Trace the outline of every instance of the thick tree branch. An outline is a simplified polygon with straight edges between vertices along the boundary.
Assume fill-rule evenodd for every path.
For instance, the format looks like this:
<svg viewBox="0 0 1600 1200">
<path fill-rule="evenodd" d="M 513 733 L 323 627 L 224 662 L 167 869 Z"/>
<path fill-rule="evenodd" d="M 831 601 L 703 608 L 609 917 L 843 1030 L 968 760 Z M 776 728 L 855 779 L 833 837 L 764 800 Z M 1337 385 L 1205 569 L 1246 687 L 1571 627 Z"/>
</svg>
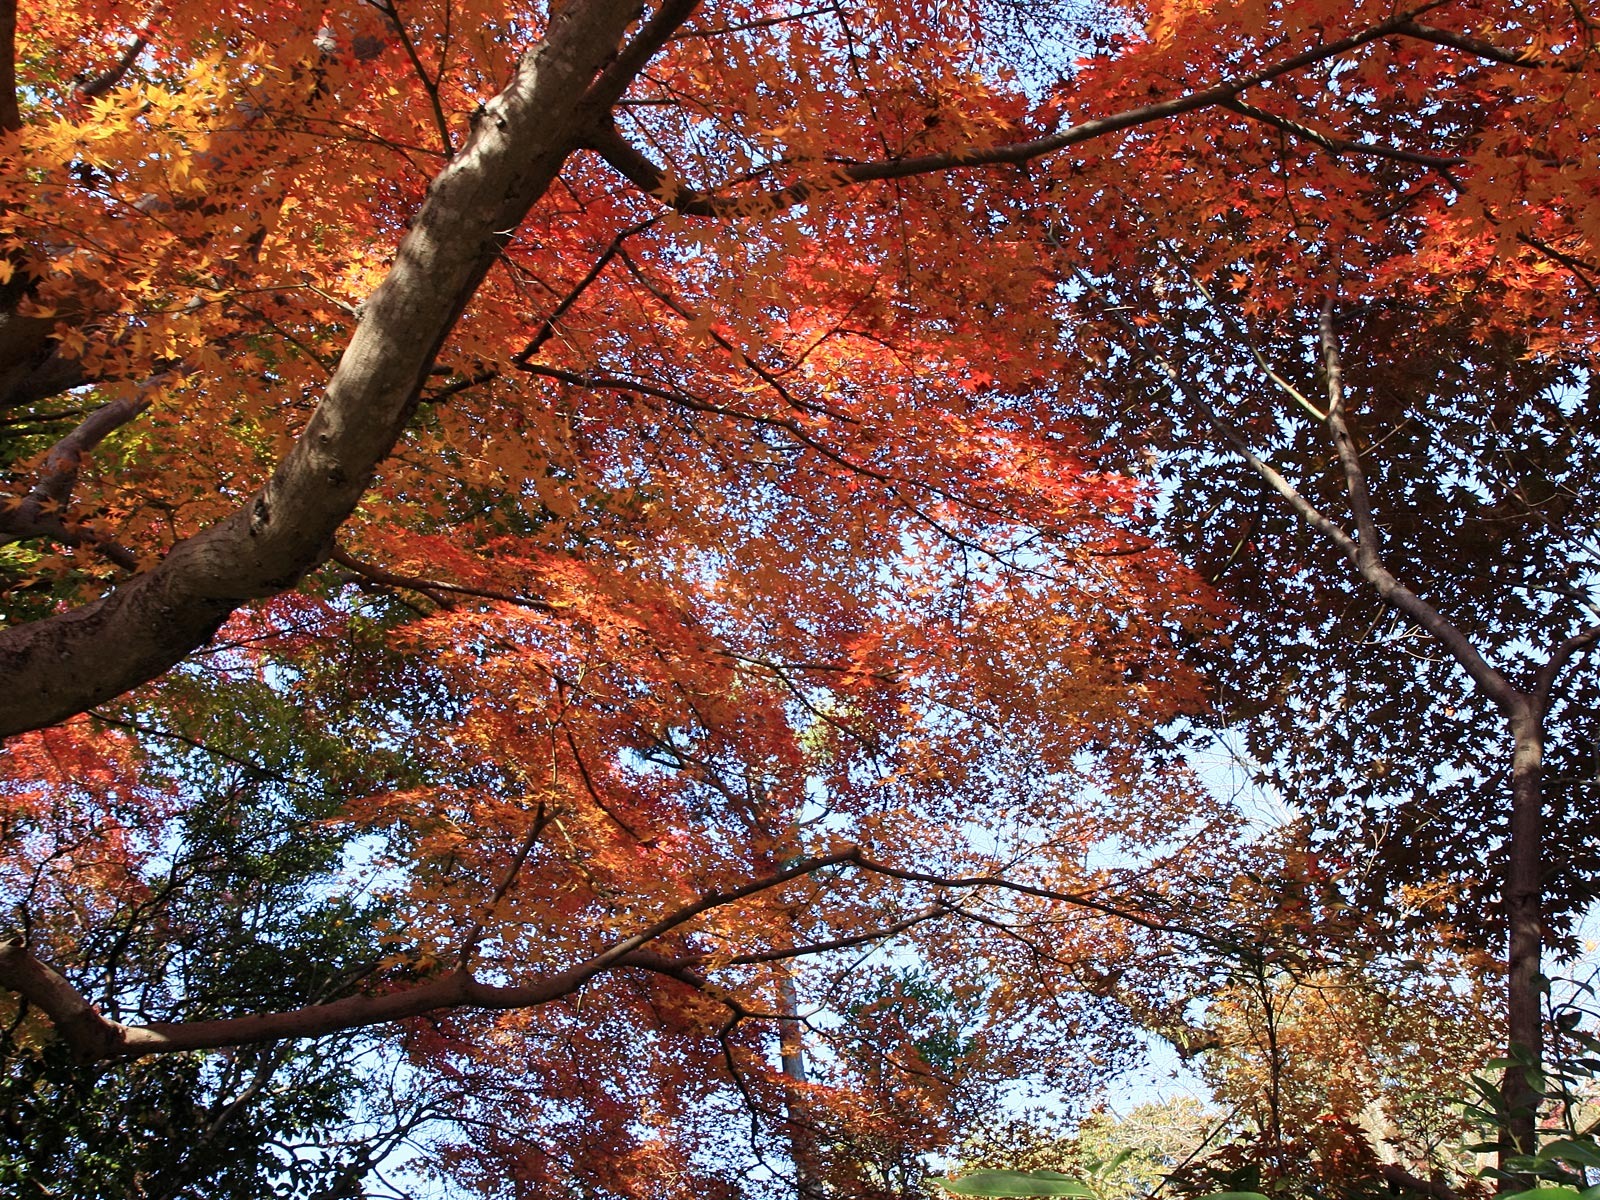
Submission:
<svg viewBox="0 0 1600 1200">
<path fill-rule="evenodd" d="M 60 316 L 44 317 L 19 314 L 15 308 L 27 291 L 31 277 L 21 254 L 13 252 L 12 263 L 15 273 L 9 283 L 0 289 L 0 410 L 20 409 L 88 382 L 80 360 L 63 357 L 53 338 Z"/>
<path fill-rule="evenodd" d="M 0 503 L 0 542 L 46 539 L 72 547 L 90 547 L 129 572 L 139 568 L 138 556 L 89 523 L 69 517 L 69 506 L 82 464 L 89 452 L 111 433 L 140 416 L 151 404 L 155 392 L 176 374 L 172 370 L 148 379 L 135 394 L 110 402 L 93 411 L 48 451 L 41 465 L 37 483 L 25 497 L 12 497 Z"/>
<path fill-rule="evenodd" d="M 409 419 L 439 348 L 533 203 L 543 195 L 568 155 L 617 99 L 628 80 L 614 77 L 601 89 L 596 79 L 640 9 L 639 0 L 594 0 L 565 6 L 553 18 L 543 41 L 524 54 L 507 88 L 488 102 L 468 141 L 436 177 L 382 284 L 375 291 L 310 423 L 263 487 L 235 514 L 176 547 L 161 564 L 90 605 L 0 633 L 0 676 L 9 683 L 0 705 L 0 736 L 53 723 L 159 675 L 211 636 L 231 611 L 250 600 L 283 591 L 327 556 L 335 531 L 348 517 Z"/>
<path fill-rule="evenodd" d="M 650 54 L 673 35 L 694 8 L 693 0 L 667 0 L 619 52 L 624 32 L 640 16 L 641 0 L 588 0 L 559 8 L 540 43 L 524 54 L 507 88 L 488 102 L 465 143 L 434 180 L 381 286 L 374 292 L 310 423 L 263 487 L 236 513 L 174 548 L 163 562 L 94 603 L 0 633 L 0 674 L 10 685 L 0 701 L 0 736 L 53 723 L 156 677 L 210 637 L 234 608 L 286 589 L 326 557 L 336 530 L 348 517 L 410 418 L 437 352 L 486 274 L 575 147 L 606 138 L 650 187 L 665 186 L 665 176 L 641 158 L 633 160 L 610 124 L 612 109 Z M 1020 162 L 1081 142 L 1219 103 L 1251 87 L 1390 35 L 1440 1 L 1435 0 L 1343 39 L 1319 45 L 1260 70 L 1193 93 L 1078 125 L 1061 133 L 1009 146 L 841 168 L 845 181 L 898 178 L 931 171 Z M 795 203 L 818 185 L 803 181 L 777 193 L 769 208 Z M 705 212 L 721 213 L 748 205 L 746 197 L 706 197 Z"/>
<path fill-rule="evenodd" d="M 151 406 L 155 392 L 178 372 L 169 370 L 147 380 L 136 393 L 108 403 L 93 411 L 49 450 L 41 464 L 38 481 L 27 496 L 0 502 L 0 541 L 16 541 L 43 538 L 73 547 L 88 546 L 129 571 L 138 569 L 139 557 L 87 522 L 73 520 L 67 513 L 81 466 L 87 456 L 106 436 L 137 418 Z"/>
<path fill-rule="evenodd" d="M 135 394 L 109 402 L 91 413 L 48 451 L 41 465 L 38 482 L 18 509 L 21 518 L 32 522 L 43 510 L 63 507 L 70 501 L 83 460 L 106 436 L 137 418 L 150 407 L 155 391 L 172 377 L 170 372 L 151 379 Z"/>
<path fill-rule="evenodd" d="M 1433 1197 L 1437 1200 L 1460 1200 L 1459 1194 L 1441 1181 L 1423 1179 L 1408 1172 L 1396 1164 L 1386 1163 L 1378 1163 L 1377 1170 L 1381 1177 L 1393 1186 L 1417 1192 L 1421 1194 Z"/>
<path fill-rule="evenodd" d="M 76 95 L 81 99 L 91 99 L 101 96 L 117 85 L 128 73 L 148 45 L 148 38 L 142 33 L 131 42 L 116 62 L 98 75 L 90 77 L 80 76 L 83 80 L 76 89 Z"/>
<path fill-rule="evenodd" d="M 700 5 L 701 0 L 662 0 L 661 6 L 653 16 L 646 20 L 636 34 L 608 63 L 590 88 L 585 100 L 594 110 L 609 114 L 615 103 L 649 62 L 679 31 Z"/>
<path fill-rule="evenodd" d="M 0 985 L 12 990 L 46 1014 L 79 1056 L 86 1060 L 102 1058 L 115 1053 L 120 1045 L 120 1026 L 108 1021 L 63 977 L 34 956 L 20 936 L 14 935 L 0 941 Z"/>
<path fill-rule="evenodd" d="M 384 994 L 361 994 L 285 1011 L 191 1022 L 159 1022 L 134 1027 L 106 1019 L 60 974 L 35 957 L 19 937 L 0 942 L 0 983 L 47 1014 L 83 1061 L 217 1048 L 290 1038 L 311 1037 L 413 1017 L 448 1008 L 500 1010 L 534 1007 L 574 993 L 594 977 L 611 970 L 634 968 L 670 975 L 697 987 L 706 986 L 699 969 L 706 964 L 755 965 L 857 946 L 948 915 L 971 916 L 939 900 L 882 927 L 790 949 L 725 957 L 716 955 L 669 956 L 651 950 L 650 945 L 706 913 L 834 867 L 855 866 L 872 874 L 954 890 L 996 889 L 1057 901 L 1118 917 L 1143 927 L 1213 941 L 1209 934 L 1079 894 L 1014 882 L 999 876 L 946 876 L 900 868 L 871 859 L 857 847 L 811 857 L 732 889 L 710 891 L 580 962 L 541 979 L 515 985 L 489 985 L 474 978 L 464 961 L 447 974 Z"/>
</svg>

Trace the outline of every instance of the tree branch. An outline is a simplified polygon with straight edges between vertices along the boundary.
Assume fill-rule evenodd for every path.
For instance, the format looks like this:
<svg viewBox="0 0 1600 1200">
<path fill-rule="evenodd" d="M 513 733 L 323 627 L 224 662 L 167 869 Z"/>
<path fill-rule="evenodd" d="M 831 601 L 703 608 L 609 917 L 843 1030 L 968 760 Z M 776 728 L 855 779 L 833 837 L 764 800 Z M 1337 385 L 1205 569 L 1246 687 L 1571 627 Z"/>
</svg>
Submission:
<svg viewBox="0 0 1600 1200">
<path fill-rule="evenodd" d="M 1575 656 L 1600 642 L 1600 625 L 1594 625 L 1566 639 L 1556 646 L 1537 673 L 1531 701 L 1540 719 L 1548 712 L 1552 692 L 1560 673 Z"/>
<path fill-rule="evenodd" d="M 1399 611 L 1436 639 L 1492 701 L 1512 720 L 1525 719 L 1530 700 L 1490 663 L 1465 634 L 1435 608 L 1409 589 L 1384 567 L 1379 556 L 1379 537 L 1371 509 L 1370 496 L 1343 410 L 1342 370 L 1332 324 L 1331 300 L 1323 306 L 1319 329 L 1331 409 L 1336 405 L 1340 411 L 1329 416 L 1356 522 L 1359 541 L 1310 502 L 1289 480 L 1253 451 L 1239 430 L 1192 394 L 1174 365 L 1159 356 L 1149 356 L 1196 413 L 1274 490 L 1302 520 L 1331 541 L 1386 604 Z M 1120 313 L 1108 313 L 1137 347 L 1137 332 Z"/>
<path fill-rule="evenodd" d="M 779 962 L 841 949 L 847 949 L 887 938 L 926 922 L 951 915 L 952 911 L 947 905 L 935 904 L 925 907 L 900 920 L 852 935 L 788 948 L 722 958 L 709 955 L 677 960 L 690 964 L 713 959 L 723 965 L 754 965 Z"/>
<path fill-rule="evenodd" d="M 116 62 L 98 75 L 90 77 L 86 71 L 78 77 L 82 80 L 75 91 L 79 99 L 93 99 L 107 93 L 124 78 L 148 45 L 148 37 L 141 32 L 128 46 Z"/>
<path fill-rule="evenodd" d="M 1465 164 L 1465 158 L 1424 154 L 1399 148 L 1327 134 L 1287 117 L 1281 116 L 1247 103 L 1236 97 L 1220 102 L 1224 108 L 1302 139 L 1310 141 L 1334 155 L 1351 154 L 1388 159 L 1431 168 L 1445 172 Z"/>
<path fill-rule="evenodd" d="M 1586 291 L 1599 308 L 1600 306 L 1600 288 L 1595 281 L 1596 268 L 1555 248 L 1539 238 L 1520 232 L 1517 236 L 1519 241 L 1565 267 Z"/>
<path fill-rule="evenodd" d="M 510 604 L 554 615 L 559 610 L 542 600 L 514 593 L 398 574 L 357 559 L 337 544 L 330 550 L 329 558 L 362 578 L 383 586 L 419 592 L 447 608 L 449 594 L 462 595 Z"/>
<path fill-rule="evenodd" d="M 427 95 L 437 131 L 440 137 L 445 159 L 454 155 L 455 148 L 448 121 L 443 109 L 438 77 L 429 75 L 422 63 L 414 42 L 406 28 L 393 0 L 369 0 L 378 11 L 386 16 L 412 66 L 414 74 Z"/>
<path fill-rule="evenodd" d="M 1343 528 L 1304 497 L 1296 487 L 1269 463 L 1255 453 L 1241 432 L 1210 405 L 1201 402 L 1172 363 L 1163 356 L 1147 354 L 1146 358 L 1161 370 L 1174 392 L 1180 395 L 1201 418 L 1311 527 L 1329 539 L 1341 553 L 1354 562 L 1358 545 Z M 1326 418 L 1271 367 L 1249 336 L 1241 331 L 1239 335 L 1251 351 L 1258 367 L 1270 382 L 1320 419 Z M 1108 305 L 1104 312 L 1123 332 L 1132 346 L 1142 348 L 1137 330 L 1121 311 Z M 1201 287 L 1202 294 L 1212 311 L 1221 314 L 1220 308 L 1211 299 L 1209 291 Z M 1231 326 L 1232 321 L 1225 317 L 1224 321 Z"/>
<path fill-rule="evenodd" d="M 724 892 L 713 890 L 571 967 L 531 983 L 505 986 L 483 984 L 463 966 L 425 982 L 384 994 L 361 994 L 285 1011 L 190 1022 L 157 1022 L 133 1027 L 104 1018 L 66 979 L 33 956 L 19 936 L 0 942 L 0 983 L 44 1011 L 83 1061 L 219 1048 L 289 1038 L 311 1037 L 408 1018 L 447 1008 L 502 1010 L 536 1007 L 573 993 L 601 973 L 631 967 L 673 974 L 691 970 L 691 964 L 647 951 L 648 945 L 701 915 L 832 866 L 857 860 L 860 852 L 854 848 L 806 860 Z"/>
<path fill-rule="evenodd" d="M 523 55 L 507 88 L 490 100 L 465 145 L 435 178 L 382 283 L 373 294 L 310 422 L 266 483 L 240 510 L 173 549 L 162 563 L 93 603 L 0 633 L 0 676 L 9 682 L 0 704 L 0 736 L 54 723 L 156 677 L 209 638 L 233 610 L 251 600 L 284 591 L 327 556 L 335 532 L 354 510 L 379 463 L 405 429 L 441 345 L 534 202 L 543 195 L 573 149 L 616 100 L 627 81 L 617 76 L 596 80 L 641 8 L 640 0 L 591 0 L 559 9 L 541 41 Z"/>
<path fill-rule="evenodd" d="M 91 413 L 48 451 L 42 463 L 38 482 L 18 509 L 19 519 L 32 523 L 46 509 L 63 507 L 70 501 L 83 460 L 106 436 L 137 418 L 150 407 L 155 391 L 173 377 L 173 372 L 166 372 L 147 381 L 135 394 L 109 402 Z"/>
<path fill-rule="evenodd" d="M 1346 415 L 1346 399 L 1343 384 L 1342 365 L 1334 324 L 1334 304 L 1331 296 L 1325 299 L 1320 315 L 1318 329 L 1328 403 L 1326 419 L 1344 475 L 1357 531 L 1355 563 L 1363 574 L 1374 568 L 1381 568 L 1381 539 L 1372 511 L 1370 493 Z"/>
<path fill-rule="evenodd" d="M 1381 1177 L 1391 1185 L 1410 1190 L 1433 1197 L 1437 1200 L 1460 1200 L 1460 1195 L 1443 1182 L 1436 1180 L 1426 1180 L 1408 1172 L 1398 1165 L 1389 1163 L 1379 1163 L 1376 1168 Z"/>
<path fill-rule="evenodd" d="M 0 543 L 42 539 L 73 548 L 87 547 L 99 553 L 115 565 L 131 572 L 139 569 L 140 559 L 135 553 L 89 523 L 68 518 L 57 511 L 42 512 L 30 520 L 22 517 L 17 509 L 8 509 L 0 502 Z"/>
<path fill-rule="evenodd" d="M 609 113 L 615 103 L 649 62 L 673 37 L 700 5 L 700 0 L 662 0 L 661 8 L 643 24 L 632 40 L 614 56 L 588 90 L 585 101 L 599 111 Z"/>
<path fill-rule="evenodd" d="M 687 188 L 626 140 L 609 120 L 595 127 L 587 144 L 629 181 L 683 214 L 719 218 L 760 215 L 784 211 L 823 192 L 858 183 L 908 178 L 923 174 L 996 165 L 1019 165 L 1089 140 L 1223 104 L 1247 90 L 1393 34 L 1442 1 L 1436 0 L 1345 38 L 1322 44 L 1260 70 L 1190 93 L 1077 124 L 1057 133 L 997 146 L 873 162 L 842 163 L 823 175 L 757 194 L 730 194 L 725 187 L 702 190 Z"/>
<path fill-rule="evenodd" d="M 93 411 L 48 451 L 41 465 L 38 481 L 26 497 L 0 502 L 0 540 L 15 541 L 43 538 L 73 547 L 90 546 L 117 565 L 131 571 L 139 567 L 139 557 L 86 522 L 72 519 L 67 513 L 83 460 L 106 436 L 137 418 L 151 406 L 155 392 L 184 369 L 179 368 L 150 377 L 134 394 L 110 402 Z"/>
<path fill-rule="evenodd" d="M 638 222 L 618 232 L 611 240 L 582 278 L 569 290 L 567 294 L 543 320 L 533 337 L 510 359 L 517 366 L 525 366 L 554 333 L 558 323 L 621 250 L 626 240 L 657 223 L 659 216 Z"/>
<path fill-rule="evenodd" d="M 249 601 L 287 590 L 328 555 L 334 534 L 355 507 L 410 418 L 439 349 L 534 202 L 544 194 L 572 150 L 610 129 L 610 113 L 644 62 L 694 12 L 694 0 L 667 0 L 620 52 L 617 47 L 641 13 L 642 0 L 590 0 L 558 8 L 539 43 L 524 53 L 506 89 L 490 100 L 458 153 L 435 177 L 383 281 L 371 297 L 312 419 L 263 487 L 232 515 L 173 548 L 163 561 L 95 602 L 0 632 L 0 675 L 10 683 L 0 702 L 0 736 L 54 723 L 160 675 L 210 637 L 232 611 Z M 1074 144 L 1212 105 L 1253 86 L 1384 37 L 1440 2 L 1434 0 L 1344 39 L 1317 46 L 1267 67 L 1197 92 L 1075 126 L 1061 133 L 1010 146 L 843 168 L 850 180 L 890 179 L 936 170 L 1020 162 Z M 793 203 L 816 186 L 805 181 L 782 190 L 776 207 Z M 710 213 L 747 203 L 735 196 L 709 204 Z M 646 162 L 651 187 L 665 178 Z"/>
<path fill-rule="evenodd" d="M 1582 64 L 1570 64 L 1541 59 L 1527 51 L 1508 50 L 1482 39 L 1419 23 L 1413 18 L 1407 18 L 1396 24 L 1394 32 L 1442 46 L 1459 50 L 1478 58 L 1503 64 L 1531 68 L 1554 69 L 1571 72 L 1583 70 Z"/>
<path fill-rule="evenodd" d="M 13 935 L 0 941 L 0 984 L 16 992 L 47 1015 L 81 1059 L 88 1061 L 115 1054 L 121 1042 L 121 1026 L 104 1018 L 67 980 L 32 954 L 21 936 Z"/>
<path fill-rule="evenodd" d="M 1525 717 L 1529 699 L 1489 662 L 1467 636 L 1433 607 L 1399 581 L 1382 563 L 1379 533 L 1372 512 L 1370 494 L 1346 418 L 1341 364 L 1333 321 L 1333 300 L 1325 300 L 1318 325 L 1329 401 L 1328 423 L 1345 476 L 1347 492 L 1356 522 L 1359 542 L 1346 551 L 1358 572 L 1387 604 L 1408 616 L 1437 639 L 1483 691 L 1511 720 Z"/>
<path fill-rule="evenodd" d="M 459 969 L 468 969 L 471 959 L 482 939 L 487 921 L 510 890 L 553 815 L 548 812 L 542 800 L 527 834 L 512 859 L 500 883 L 488 902 L 483 905 L 480 916 L 462 937 L 457 955 Z"/>
<path fill-rule="evenodd" d="M 1070 892 L 1017 882 L 995 875 L 945 876 L 897 867 L 868 858 L 863 852 L 855 851 L 848 859 L 864 870 L 891 878 L 957 890 L 969 890 L 989 888 L 1060 902 L 1117 918 L 1154 932 L 1175 933 L 1211 945 L 1221 944 L 1216 936 L 1198 928 L 1174 923 L 1145 913 L 1135 912 L 1107 901 L 1097 900 L 1081 892 Z"/>
</svg>

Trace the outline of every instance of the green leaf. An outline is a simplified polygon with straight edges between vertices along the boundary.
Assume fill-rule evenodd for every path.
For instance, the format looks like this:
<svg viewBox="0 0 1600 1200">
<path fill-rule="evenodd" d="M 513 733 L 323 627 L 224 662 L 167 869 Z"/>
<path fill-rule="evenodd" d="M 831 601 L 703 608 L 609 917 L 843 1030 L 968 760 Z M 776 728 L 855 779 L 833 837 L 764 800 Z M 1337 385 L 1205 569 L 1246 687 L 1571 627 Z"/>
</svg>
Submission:
<svg viewBox="0 0 1600 1200">
<path fill-rule="evenodd" d="M 1498 1200 L 1579 1200 L 1579 1194 L 1576 1189 L 1560 1186 L 1542 1186 L 1536 1188 L 1501 1196 Z"/>
<path fill-rule="evenodd" d="M 988 1197 L 1022 1197 L 1067 1196 L 1093 1199 L 1094 1190 L 1078 1179 L 1053 1171 L 1024 1172 L 999 1170 L 974 1171 L 958 1180 L 948 1180 L 935 1177 L 932 1181 L 954 1195 Z"/>
<path fill-rule="evenodd" d="M 1133 1157 L 1136 1150 L 1132 1147 L 1126 1147 L 1109 1160 L 1099 1165 L 1096 1170 L 1101 1173 L 1108 1173 L 1117 1169 Z"/>
<path fill-rule="evenodd" d="M 1570 1140 L 1561 1140 L 1545 1145 L 1540 1151 L 1538 1157 L 1544 1161 L 1560 1160 L 1600 1168 L 1600 1148 L 1591 1142 L 1582 1142 Z"/>
</svg>

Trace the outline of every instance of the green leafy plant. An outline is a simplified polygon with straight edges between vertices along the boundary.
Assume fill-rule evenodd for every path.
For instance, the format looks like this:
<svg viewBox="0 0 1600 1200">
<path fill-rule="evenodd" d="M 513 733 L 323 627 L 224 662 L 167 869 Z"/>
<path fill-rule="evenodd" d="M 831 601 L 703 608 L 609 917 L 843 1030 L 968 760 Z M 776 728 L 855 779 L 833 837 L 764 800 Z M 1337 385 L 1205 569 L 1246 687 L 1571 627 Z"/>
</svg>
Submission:
<svg viewBox="0 0 1600 1200">
<path fill-rule="evenodd" d="M 1600 1038 L 1593 1031 L 1598 1014 L 1586 1006 L 1598 996 L 1592 980 L 1567 980 L 1567 997 L 1555 1002 L 1550 979 L 1539 981 L 1546 1000 L 1550 1033 L 1546 1061 L 1537 1064 L 1524 1052 L 1488 1062 L 1489 1071 L 1520 1072 L 1537 1107 L 1545 1111 L 1542 1123 L 1536 1121 L 1535 1144 L 1524 1152 L 1504 1155 L 1498 1166 L 1486 1168 L 1483 1175 L 1499 1182 L 1532 1184 L 1519 1191 L 1505 1193 L 1503 1200 L 1600 1200 L 1600 1126 L 1600 1121 L 1584 1120 L 1584 1109 L 1600 1073 Z M 1505 1099 L 1505 1087 L 1487 1078 L 1475 1076 L 1469 1081 L 1477 1097 L 1463 1106 L 1466 1113 L 1481 1123 L 1490 1136 L 1470 1149 L 1483 1152 L 1498 1150 L 1513 1118 Z"/>
<path fill-rule="evenodd" d="M 933 1182 L 950 1194 L 962 1196 L 1001 1198 L 1068 1196 L 1101 1200 L 1102 1192 L 1097 1184 L 1125 1162 L 1133 1151 L 1124 1150 L 1109 1160 L 1089 1164 L 1087 1179 L 1053 1171 L 978 1170 L 955 1180 L 934 1177 Z M 1222 1191 L 1194 1198 L 1197 1200 L 1269 1200 L 1263 1194 L 1253 1191 Z M 1554 1197 L 1535 1197 L 1531 1195 L 1525 1200 L 1554 1200 Z"/>
<path fill-rule="evenodd" d="M 951 1194 L 978 1197 L 1029 1197 L 1068 1196 L 1094 1198 L 1097 1194 L 1089 1184 L 1063 1173 L 1052 1171 L 979 1170 L 956 1180 L 934 1178 L 933 1182 Z"/>
</svg>

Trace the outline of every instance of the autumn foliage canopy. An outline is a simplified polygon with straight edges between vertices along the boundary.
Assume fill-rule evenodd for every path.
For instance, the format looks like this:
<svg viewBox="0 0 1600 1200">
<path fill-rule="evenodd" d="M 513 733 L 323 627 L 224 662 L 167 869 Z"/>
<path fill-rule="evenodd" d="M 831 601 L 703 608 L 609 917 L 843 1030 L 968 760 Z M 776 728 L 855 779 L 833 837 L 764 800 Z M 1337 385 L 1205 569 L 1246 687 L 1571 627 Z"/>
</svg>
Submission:
<svg viewBox="0 0 1600 1200">
<path fill-rule="evenodd" d="M 1408 344 L 1502 347 L 1504 361 L 1573 370 L 1591 354 L 1600 220 L 1593 21 L 1569 3 L 1154 3 L 1087 10 L 1073 3 L 851 4 L 602 0 L 141 6 L 88 0 L 0 13 L 0 588 L 0 888 L 7 904 L 0 1013 L 40 1080 L 114 1061 L 137 1089 L 225 1048 L 222 1089 L 311 1069 L 292 1047 L 372 1045 L 450 1126 L 435 1167 L 489 1193 L 624 1196 L 889 1195 L 1003 1088 L 1038 1077 L 1088 1090 L 1130 1049 L 1133 1026 L 1182 1009 L 1160 981 L 1240 914 L 1238 822 L 1184 767 L 1179 731 L 1203 720 L 1243 597 L 1161 533 L 1172 493 L 1142 466 L 1218 425 L 1143 427 L 1128 413 L 1225 380 L 1180 327 L 1212 295 L 1260 338 L 1315 339 L 1319 321 L 1397 380 Z M 1291 913 L 1250 911 L 1260 937 L 1299 936 Z M 367 1084 L 318 1076 L 329 1105 Z M 1328 937 L 1366 927 L 1333 911 Z"/>
</svg>

